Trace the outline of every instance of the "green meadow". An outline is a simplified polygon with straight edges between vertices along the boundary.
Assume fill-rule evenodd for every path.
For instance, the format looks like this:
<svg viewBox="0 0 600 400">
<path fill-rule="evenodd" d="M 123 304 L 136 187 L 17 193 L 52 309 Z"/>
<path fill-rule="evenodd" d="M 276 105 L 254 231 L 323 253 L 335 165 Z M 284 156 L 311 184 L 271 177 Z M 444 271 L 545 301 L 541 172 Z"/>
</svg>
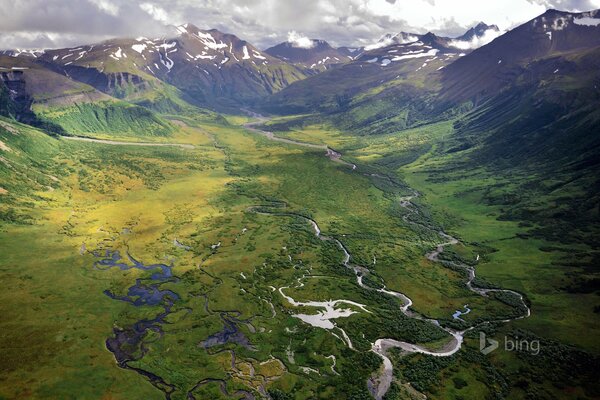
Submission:
<svg viewBox="0 0 600 400">
<path fill-rule="evenodd" d="M 481 296 L 467 289 L 465 271 L 426 259 L 424 255 L 444 241 L 436 232 L 442 229 L 460 239 L 462 244 L 448 247 L 440 257 L 475 265 L 479 283 L 521 292 L 533 311 L 530 319 L 484 325 L 492 335 L 520 333 L 543 340 L 546 348 L 582 365 L 599 350 L 593 335 L 579 335 L 580 330 L 598 327 L 594 295 L 564 291 L 570 277 L 562 266 L 567 249 L 560 244 L 532 235 L 519 221 L 499 219 L 500 209 L 483 200 L 480 188 L 502 178 L 481 169 L 466 174 L 450 169 L 446 179 L 433 179 L 453 160 L 435 150 L 452 132 L 452 122 L 444 122 L 393 134 L 369 137 L 352 136 L 320 121 L 299 126 L 293 117 L 272 120 L 268 125 L 278 135 L 302 142 L 325 144 L 343 153 L 343 159 L 358 165 L 356 170 L 327 158 L 324 151 L 271 141 L 244 128 L 247 117 L 167 114 L 150 119 L 108 104 L 105 111 L 129 129 L 82 117 L 95 111 L 85 107 L 48 111 L 48 118 L 84 136 L 124 141 L 120 144 L 87 143 L 56 138 L 10 120 L 1 119 L 0 272 L 5 289 L 0 293 L 2 366 L 0 370 L 0 398 L 132 399 L 242 398 L 246 393 L 276 399 L 370 399 L 367 382 L 381 368 L 381 359 L 371 351 L 371 342 L 384 337 L 439 349 L 450 335 L 430 323 L 404 316 L 399 299 L 358 286 L 354 273 L 343 265 L 344 254 L 334 242 L 317 238 L 306 217 L 316 221 L 325 236 L 341 240 L 352 255 L 352 263 L 366 267 L 368 287 L 383 286 L 411 297 L 414 311 L 456 328 L 515 316 L 515 305 L 498 295 Z M 401 354 L 393 349 L 394 381 L 386 399 L 411 398 L 421 392 L 432 398 L 525 398 L 533 391 L 593 399 L 596 388 L 581 378 L 563 386 L 532 356 L 499 352 L 487 358 L 478 352 L 478 337 L 474 331 L 459 354 L 446 358 Z M 279 292 L 300 302 L 346 300 L 362 304 L 367 311 L 351 305 L 352 315 L 335 319 L 335 329 L 323 329 L 302 322 L 295 314 L 315 314 L 323 308 L 291 305 Z M 132 303 L 144 297 L 131 291 L 140 285 L 170 294 L 160 302 Z M 132 267 L 135 261 L 172 267 L 170 280 L 153 277 L 157 272 Z M 106 345 L 122 331 L 130 340 L 119 347 L 128 357 L 121 363 Z M 399 204 L 414 188 L 421 194 L 413 201 L 420 212 L 415 216 Z M 194 148 L 129 146 L 127 141 L 191 144 Z M 460 325 L 451 315 L 467 303 L 472 310 Z M 120 251 L 120 265 L 106 266 L 112 251 Z M 154 321 L 136 337 L 135 326 Z M 543 353 L 543 362 L 553 365 L 549 354 Z M 571 247 L 567 251 L 583 253 L 587 249 Z M 137 118 L 138 125 L 130 126 L 128 118 Z M 343 333 L 353 342 L 350 349 Z"/>
</svg>

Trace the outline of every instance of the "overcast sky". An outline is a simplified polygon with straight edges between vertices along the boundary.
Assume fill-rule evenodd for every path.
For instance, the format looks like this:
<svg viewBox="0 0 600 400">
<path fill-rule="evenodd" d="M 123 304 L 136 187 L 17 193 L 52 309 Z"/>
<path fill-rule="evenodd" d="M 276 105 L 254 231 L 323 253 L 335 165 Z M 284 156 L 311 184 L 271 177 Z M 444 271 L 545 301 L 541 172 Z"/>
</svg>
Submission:
<svg viewBox="0 0 600 400">
<path fill-rule="evenodd" d="M 572 11 L 584 11 L 600 8 L 600 0 L 140 0 L 0 0 L 0 49 L 64 47 L 97 42 L 112 37 L 135 37 L 141 35 L 153 37 L 168 35 L 174 25 L 190 22 L 203 29 L 214 28 L 237 35 L 262 48 L 286 40 L 292 31 L 297 35 L 328 40 L 335 45 L 362 45 L 372 43 L 385 33 L 404 31 L 423 33 L 429 31 L 448 36 L 458 36 L 479 21 L 497 25 L 504 30 L 533 18 L 550 8 Z"/>
</svg>

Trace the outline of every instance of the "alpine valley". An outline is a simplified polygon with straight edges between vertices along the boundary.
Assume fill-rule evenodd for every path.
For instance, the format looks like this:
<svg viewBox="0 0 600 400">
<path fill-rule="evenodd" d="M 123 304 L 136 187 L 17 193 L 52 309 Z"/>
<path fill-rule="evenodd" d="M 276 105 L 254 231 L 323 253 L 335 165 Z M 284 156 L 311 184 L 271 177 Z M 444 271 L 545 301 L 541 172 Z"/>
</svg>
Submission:
<svg viewBox="0 0 600 400">
<path fill-rule="evenodd" d="M 600 10 L 577 13 L 551 10 L 507 31 L 481 22 L 458 37 L 394 31 L 368 46 L 336 47 L 322 39 L 295 38 L 263 50 L 235 35 L 184 23 L 163 38 L 121 38 L 69 48 L 40 50 L 5 50 L 0 53 L 0 349 L 0 399 L 424 399 L 600 399 Z"/>
</svg>

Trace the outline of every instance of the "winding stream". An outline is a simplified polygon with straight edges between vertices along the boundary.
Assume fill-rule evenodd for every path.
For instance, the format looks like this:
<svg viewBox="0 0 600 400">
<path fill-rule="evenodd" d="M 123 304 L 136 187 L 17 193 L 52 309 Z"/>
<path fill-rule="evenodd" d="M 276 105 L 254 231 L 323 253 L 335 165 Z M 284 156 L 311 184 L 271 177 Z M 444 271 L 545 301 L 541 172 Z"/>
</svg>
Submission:
<svg viewBox="0 0 600 400">
<path fill-rule="evenodd" d="M 167 400 L 171 398 L 172 394 L 175 390 L 175 386 L 166 382 L 163 378 L 149 371 L 129 365 L 130 363 L 141 360 L 147 352 L 148 336 L 154 333 L 159 338 L 164 335 L 162 325 L 167 324 L 166 317 L 171 313 L 175 301 L 180 298 L 177 294 L 169 290 L 161 290 L 160 285 L 167 282 L 175 282 L 179 280 L 173 277 L 172 272 L 173 265 L 159 264 L 145 265 L 128 254 L 127 256 L 131 264 L 124 262 L 119 251 L 107 250 L 103 252 L 97 251 L 93 253 L 99 260 L 94 263 L 94 269 L 105 270 L 116 267 L 122 270 L 138 269 L 144 271 L 153 271 L 152 277 L 144 279 L 139 278 L 134 285 L 129 288 L 127 296 L 118 296 L 107 290 L 104 293 L 113 299 L 127 302 L 135 306 L 149 306 L 162 305 L 164 310 L 151 319 L 143 319 L 126 328 L 113 327 L 113 336 L 107 339 L 105 343 L 106 347 L 114 356 L 119 368 L 132 370 L 145 377 L 157 388 L 163 392 Z M 152 283 L 144 283 L 147 279 Z"/>
<path fill-rule="evenodd" d="M 259 114 L 246 110 L 244 111 L 250 115 L 258 120 L 258 121 L 243 124 L 246 129 L 263 136 L 270 140 L 293 145 L 301 146 L 307 148 L 325 150 L 325 155 L 333 161 L 347 166 L 354 170 L 358 167 L 354 164 L 342 160 L 342 154 L 332 149 L 326 145 L 322 145 L 311 143 L 298 141 L 277 136 L 272 132 L 259 129 L 258 126 L 263 124 L 269 120 L 269 119 Z"/>
<path fill-rule="evenodd" d="M 148 345 L 163 337 L 164 333 L 162 326 L 171 323 L 166 319 L 173 311 L 175 303 L 181 298 L 178 294 L 171 290 L 160 288 L 167 282 L 178 283 L 180 279 L 172 275 L 173 264 L 169 265 L 161 263 L 146 265 L 128 253 L 125 261 L 119 251 L 105 250 L 91 252 L 98 260 L 94 262 L 94 268 L 102 271 L 114 268 L 118 268 L 124 271 L 134 269 L 151 272 L 151 276 L 146 278 L 137 278 L 134 285 L 128 288 L 127 295 L 117 295 L 107 289 L 103 292 L 112 299 L 129 303 L 136 307 L 145 306 L 162 306 L 163 310 L 153 318 L 140 320 L 127 327 L 113 326 L 113 336 L 106 339 L 105 346 L 114 356 L 117 364 L 120 368 L 132 370 L 145 377 L 158 389 L 164 393 L 165 399 L 170 400 L 176 389 L 175 385 L 168 383 L 161 377 L 147 370 L 130 365 L 142 359 L 148 352 Z M 230 343 L 238 344 L 250 350 L 255 350 L 248 339 L 240 330 L 238 325 L 244 323 L 249 325 L 249 321 L 238 319 L 240 313 L 236 311 L 211 311 L 208 306 L 208 298 L 207 294 L 201 294 L 205 301 L 204 307 L 206 312 L 210 314 L 218 313 L 224 328 L 208 337 L 198 344 L 208 351 L 212 347 Z M 201 386 L 214 382 L 220 382 L 221 392 L 227 395 L 225 381 L 218 379 L 206 378 L 199 382 L 187 392 L 187 399 L 195 399 L 193 392 Z M 233 394 L 242 395 L 248 399 L 255 399 L 251 393 L 243 390 L 239 390 Z M 178 308 L 190 312 L 190 308 Z M 232 355 L 235 359 L 235 353 L 231 349 Z"/>
<path fill-rule="evenodd" d="M 321 230 L 316 221 L 299 214 L 257 211 L 258 207 L 252 210 L 264 214 L 303 218 L 313 226 L 316 236 L 322 240 L 334 241 L 342 251 L 344 255 L 343 264 L 354 271 L 359 286 L 369 290 L 376 290 L 380 292 L 400 299 L 403 304 L 401 308 L 402 313 L 408 317 L 426 321 L 437 326 L 449 334 L 450 340 L 441 348 L 437 350 L 431 350 L 419 345 L 388 338 L 377 339 L 372 345 L 372 351 L 383 359 L 383 369 L 378 377 L 367 382 L 371 393 L 377 400 L 381 400 L 389 389 L 393 379 L 393 365 L 386 352 L 392 348 L 399 348 L 408 353 L 418 353 L 438 357 L 449 357 L 460 350 L 466 333 L 482 325 L 492 322 L 507 322 L 528 317 L 532 314 L 521 293 L 507 289 L 489 289 L 476 287 L 473 283 L 476 275 L 474 267 L 463 264 L 452 264 L 462 268 L 468 272 L 468 280 L 466 284 L 469 290 L 482 296 L 495 292 L 509 293 L 518 297 L 526 311 L 522 316 L 496 321 L 486 321 L 461 331 L 442 326 L 438 321 L 421 315 L 409 309 L 413 303 L 409 297 L 402 293 L 390 290 L 386 288 L 375 289 L 363 284 L 363 276 L 368 274 L 368 269 L 362 266 L 351 264 L 351 254 L 343 243 L 337 238 L 322 235 Z M 321 312 L 312 318 L 301 318 L 304 322 L 327 329 L 331 329 L 333 324 L 329 321 L 334 317 L 347 316 L 334 313 L 334 306 L 339 303 L 349 303 L 345 300 L 338 300 L 331 302 L 317 302 L 299 303 L 283 293 L 284 288 L 280 288 L 279 292 L 290 304 L 310 306 L 325 308 L 326 312 Z M 333 161 L 340 162 L 352 166 L 352 170 L 357 170 L 356 165 L 341 161 L 341 154 L 330 149 L 325 145 L 319 145 L 295 141 L 277 137 L 271 132 L 258 129 L 256 125 L 265 123 L 268 119 L 256 113 L 250 113 L 253 117 L 258 118 L 259 122 L 247 123 L 245 127 L 272 140 L 305 147 L 323 149 L 327 151 L 326 156 Z M 438 258 L 446 247 L 458 244 L 459 240 L 442 231 L 435 231 L 444 241 L 433 250 L 424 256 L 432 262 L 445 263 Z M 419 214 L 417 209 L 411 201 L 420 194 L 414 190 L 412 195 L 399 198 L 399 204 L 409 212 L 403 218 L 405 222 L 434 230 L 431 226 L 410 221 L 408 214 Z M 351 348 L 349 337 L 348 342 Z"/>
<path fill-rule="evenodd" d="M 132 362 L 141 360 L 148 351 L 148 345 L 153 340 L 159 340 L 164 334 L 162 326 L 169 323 L 167 318 L 172 312 L 174 305 L 180 298 L 174 291 L 160 288 L 163 283 L 180 281 L 172 272 L 173 266 L 162 263 L 147 265 L 128 254 L 125 261 L 118 251 L 93 252 L 98 259 L 94 264 L 94 268 L 101 270 L 116 268 L 123 270 L 137 269 L 151 273 L 150 278 L 138 278 L 133 286 L 129 287 L 126 295 L 118 295 L 108 290 L 103 293 L 115 300 L 127 302 L 135 306 L 160 306 L 164 309 L 154 317 L 140 320 L 125 328 L 115 326 L 111 337 L 106 340 L 106 348 L 112 352 L 119 367 L 132 370 L 145 377 L 170 400 L 176 387 L 149 371 L 131 365 Z M 436 320 L 428 318 L 411 309 L 413 302 L 407 295 L 384 287 L 377 289 L 363 284 L 363 277 L 370 273 L 367 267 L 351 263 L 352 256 L 344 243 L 335 237 L 323 235 L 317 221 L 299 214 L 273 211 L 265 211 L 263 207 L 252 207 L 249 211 L 269 215 L 302 218 L 311 225 L 317 238 L 335 243 L 343 254 L 343 265 L 353 271 L 360 287 L 395 297 L 401 301 L 401 312 L 407 317 L 426 321 L 444 330 L 449 336 L 448 342 L 441 349 L 431 350 L 423 346 L 388 338 L 379 338 L 372 343 L 371 350 L 383 360 L 383 367 L 377 377 L 369 380 L 368 386 L 373 396 L 379 400 L 386 394 L 393 380 L 393 365 L 387 354 L 389 349 L 398 348 L 407 353 L 418 353 L 439 357 L 451 356 L 460 350 L 466 333 L 484 324 L 492 322 L 506 322 L 531 316 L 531 311 L 525 302 L 523 295 L 515 291 L 506 289 L 488 289 L 475 286 L 475 267 L 456 263 L 451 266 L 464 269 L 468 274 L 466 285 L 469 290 L 482 296 L 495 292 L 509 293 L 519 298 L 525 310 L 524 314 L 515 318 L 484 322 L 459 331 L 443 326 Z M 358 312 L 369 312 L 365 305 L 349 300 L 337 300 L 298 302 L 285 293 L 286 286 L 275 290 L 292 305 L 298 307 L 313 307 L 321 310 L 314 314 L 296 314 L 295 317 L 313 326 L 329 330 L 352 350 L 352 343 L 346 332 L 335 324 L 336 318 L 344 318 Z M 215 346 L 233 342 L 252 351 L 253 347 L 236 325 L 249 322 L 240 320 L 231 312 L 217 311 L 223 323 L 223 330 L 208 337 L 198 345 L 208 350 Z M 398 203 L 409 212 L 402 218 L 406 222 L 437 232 L 443 242 L 425 256 L 428 260 L 446 265 L 451 264 L 438 258 L 445 248 L 460 243 L 457 239 L 428 225 L 411 221 L 409 215 L 419 213 L 412 200 L 419 195 L 415 190 L 412 195 L 400 198 Z M 260 121 L 246 124 L 245 128 L 270 140 L 312 149 L 321 149 L 330 160 L 350 167 L 352 171 L 358 170 L 356 165 L 342 160 L 342 154 L 324 145 L 301 142 L 276 136 L 255 126 L 267 120 L 263 117 L 254 114 Z M 187 394 L 187 399 L 194 399 L 193 391 L 204 385 L 216 382 L 224 395 L 228 395 L 224 380 L 206 378 L 195 385 Z M 109 144 L 167 146 L 173 145 L 188 148 L 184 145 L 174 144 L 122 143 L 107 143 Z M 239 391 L 235 393 L 249 399 L 253 397 L 249 392 Z M 185 249 L 185 245 L 174 239 L 174 246 Z M 82 140 L 106 143 L 105 141 L 69 138 L 73 140 Z M 457 317 L 470 311 L 466 307 Z M 335 356 L 331 370 L 335 372 Z M 341 338 L 332 329 L 338 329 Z M 205 307 L 208 312 L 208 296 Z"/>
</svg>

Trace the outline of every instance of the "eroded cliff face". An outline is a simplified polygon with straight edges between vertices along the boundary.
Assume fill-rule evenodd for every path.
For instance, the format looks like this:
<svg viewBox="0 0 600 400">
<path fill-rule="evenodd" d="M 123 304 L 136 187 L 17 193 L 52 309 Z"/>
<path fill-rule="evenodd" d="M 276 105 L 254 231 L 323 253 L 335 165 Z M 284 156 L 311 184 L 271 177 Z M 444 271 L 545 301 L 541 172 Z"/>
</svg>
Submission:
<svg viewBox="0 0 600 400">
<path fill-rule="evenodd" d="M 144 79 L 141 76 L 127 72 L 115 72 L 107 73 L 95 68 L 89 68 L 78 66 L 67 66 L 64 70 L 65 75 L 80 82 L 86 83 L 100 91 L 118 98 L 124 98 L 151 89 L 151 85 Z"/>
<path fill-rule="evenodd" d="M 11 116 L 20 121 L 28 123 L 33 121 L 34 117 L 31 111 L 31 106 L 33 102 L 33 98 L 26 92 L 26 84 L 23 71 L 18 71 L 12 70 L 10 71 L 0 71 L 0 114 L 7 116 Z"/>
</svg>

